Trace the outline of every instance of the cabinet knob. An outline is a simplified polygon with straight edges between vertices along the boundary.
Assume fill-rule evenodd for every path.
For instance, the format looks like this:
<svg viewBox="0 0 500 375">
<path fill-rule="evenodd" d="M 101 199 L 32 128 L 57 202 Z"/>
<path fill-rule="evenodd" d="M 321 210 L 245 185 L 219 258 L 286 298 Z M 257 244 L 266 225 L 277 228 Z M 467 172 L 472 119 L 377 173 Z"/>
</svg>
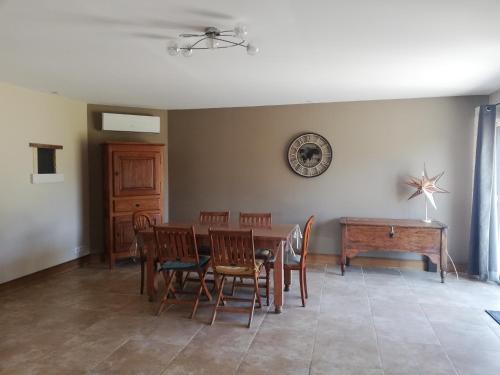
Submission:
<svg viewBox="0 0 500 375">
<path fill-rule="evenodd" d="M 136 207 L 140 207 L 140 204 L 138 203 L 135 204 Z"/>
<path fill-rule="evenodd" d="M 392 239 L 394 237 L 395 233 L 394 226 L 391 226 L 390 229 L 389 235 Z"/>
</svg>

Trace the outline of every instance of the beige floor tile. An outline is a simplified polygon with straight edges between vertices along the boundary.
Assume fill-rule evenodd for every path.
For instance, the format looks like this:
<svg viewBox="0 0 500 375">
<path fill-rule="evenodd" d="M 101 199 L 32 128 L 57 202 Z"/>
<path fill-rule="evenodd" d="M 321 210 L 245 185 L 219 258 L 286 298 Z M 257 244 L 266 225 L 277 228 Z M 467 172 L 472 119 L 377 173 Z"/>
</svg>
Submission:
<svg viewBox="0 0 500 375">
<path fill-rule="evenodd" d="M 440 345 L 414 344 L 391 341 L 383 339 L 379 341 L 379 345 L 384 373 L 388 375 L 420 374 L 433 375 L 456 375 L 455 369 Z"/>
<path fill-rule="evenodd" d="M 439 275 L 411 270 L 364 269 L 350 266 L 345 276 L 341 277 L 338 266 L 310 267 L 308 274 L 309 297 L 306 308 L 301 307 L 300 295 L 295 276 L 290 291 L 286 293 L 283 314 L 273 314 L 273 306 L 256 309 L 252 328 L 246 329 L 247 314 L 219 313 L 214 326 L 208 326 L 213 306 L 203 301 L 194 320 L 189 319 L 190 308 L 183 306 L 172 307 L 159 316 L 155 315 L 159 302 L 149 303 L 147 296 L 139 294 L 139 266 L 121 261 L 111 272 L 102 264 L 54 276 L 27 287 L 0 293 L 0 373 L 31 374 L 129 373 L 196 374 L 366 374 L 370 375 L 409 374 L 499 374 L 500 326 L 484 314 L 484 307 L 496 307 L 500 302 L 500 288 L 496 285 L 465 279 L 455 280 L 451 278 L 444 284 L 439 283 Z M 241 287 L 237 294 L 248 295 L 248 291 Z"/>
<path fill-rule="evenodd" d="M 260 352 L 251 352 L 247 354 L 239 367 L 237 374 L 242 375 L 280 374 L 287 375 L 305 375 L 309 374 L 310 364 L 310 360 L 301 358 L 302 354 L 298 351 L 294 352 L 295 358 L 290 359 L 290 355 L 283 355 L 283 353 L 276 353 L 271 349 L 264 353 Z"/>
<path fill-rule="evenodd" d="M 447 353 L 457 371 L 461 375 L 498 375 L 500 372 L 500 360 L 499 353 L 495 352 L 482 351 L 478 350 L 449 350 Z"/>
<path fill-rule="evenodd" d="M 380 368 L 375 368 L 357 367 L 353 365 L 341 366 L 333 364 L 329 361 L 313 361 L 311 365 L 310 375 L 384 375 L 384 371 Z"/>
<path fill-rule="evenodd" d="M 374 322 L 376 333 L 378 337 L 394 341 L 399 341 L 407 343 L 434 344 L 439 344 L 438 338 L 436 336 L 432 327 L 428 321 L 423 319 L 394 319 L 382 317 L 374 317 Z"/>
<path fill-rule="evenodd" d="M 442 346 L 447 350 L 451 349 L 464 350 L 481 350 L 495 352 L 497 353 L 500 361 L 500 340 L 490 328 L 486 325 L 482 326 L 478 325 L 462 324 L 461 323 L 449 323 L 431 323 L 437 335 Z"/>
<path fill-rule="evenodd" d="M 75 336 L 71 339 L 45 355 L 40 359 L 43 363 L 68 369 L 68 371 L 72 369 L 79 369 L 87 371 L 93 368 L 111 354 L 128 340 L 127 335 L 117 335 L 109 334 L 105 332 L 89 334 L 85 333 Z"/>
<path fill-rule="evenodd" d="M 235 374 L 241 361 L 245 354 L 244 352 L 234 352 L 228 353 L 223 350 L 215 354 L 211 349 L 210 351 L 200 350 L 197 348 L 191 348 L 188 346 L 169 364 L 163 373 L 165 375 L 184 375 L 188 374 L 193 375 L 211 375 L 215 374 L 222 375 L 231 375 Z"/>
<path fill-rule="evenodd" d="M 95 367 L 92 372 L 98 374 L 159 374 L 163 371 L 177 354 L 182 350 L 182 346 L 169 344 L 152 340 L 143 340 L 129 340 L 117 349 L 109 356 Z"/>
</svg>

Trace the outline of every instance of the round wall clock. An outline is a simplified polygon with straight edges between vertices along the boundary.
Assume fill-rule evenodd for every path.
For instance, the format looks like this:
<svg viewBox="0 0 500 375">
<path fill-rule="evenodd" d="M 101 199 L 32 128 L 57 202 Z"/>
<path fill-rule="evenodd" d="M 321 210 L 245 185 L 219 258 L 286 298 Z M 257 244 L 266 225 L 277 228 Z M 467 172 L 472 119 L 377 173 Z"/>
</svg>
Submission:
<svg viewBox="0 0 500 375">
<path fill-rule="evenodd" d="M 294 172 L 301 176 L 308 177 L 315 177 L 320 175 L 326 171 L 330 165 L 333 158 L 333 154 L 331 145 L 325 138 L 318 134 L 314 133 L 304 133 L 293 140 L 290 144 L 288 151 L 288 161 L 290 166 Z"/>
</svg>

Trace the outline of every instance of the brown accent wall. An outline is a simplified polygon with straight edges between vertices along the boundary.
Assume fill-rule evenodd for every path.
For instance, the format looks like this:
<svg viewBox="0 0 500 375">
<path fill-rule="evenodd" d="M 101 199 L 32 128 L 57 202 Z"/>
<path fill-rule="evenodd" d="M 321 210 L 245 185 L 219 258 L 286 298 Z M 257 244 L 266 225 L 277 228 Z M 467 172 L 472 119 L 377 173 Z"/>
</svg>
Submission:
<svg viewBox="0 0 500 375">
<path fill-rule="evenodd" d="M 90 200 L 90 245 L 93 252 L 102 252 L 104 249 L 104 216 L 103 193 L 103 168 L 102 143 L 109 141 L 129 141 L 159 143 L 164 143 L 167 147 L 167 135 L 168 119 L 166 110 L 124 107 L 89 104 L 87 107 L 88 129 L 89 184 Z M 102 112 L 111 113 L 117 113 L 139 115 L 151 115 L 160 117 L 160 134 L 110 131 L 102 131 Z M 166 153 L 165 158 L 165 179 L 164 184 L 166 197 L 168 195 L 168 184 L 167 180 L 168 172 L 168 158 Z M 168 199 L 165 199 L 165 220 L 168 220 Z"/>
<path fill-rule="evenodd" d="M 343 216 L 406 218 L 422 218 L 424 214 L 424 202 L 421 197 L 407 201 L 412 190 L 404 185 L 404 179 L 409 174 L 419 176 L 425 161 L 431 175 L 446 170 L 440 186 L 450 190 L 452 194 L 436 196 L 438 211 L 430 210 L 431 216 L 450 225 L 450 252 L 457 262 L 466 262 L 467 254 L 471 199 L 474 107 L 489 100 L 487 96 L 459 97 L 259 107 L 169 111 L 169 211 L 171 220 L 194 220 L 201 209 L 213 210 L 230 209 L 234 217 L 241 211 L 271 211 L 275 222 L 303 223 L 310 214 L 317 215 L 317 223 L 313 229 L 311 248 L 317 253 L 338 253 L 340 241 L 338 219 Z M 328 171 L 316 178 L 308 179 L 294 174 L 287 165 L 286 153 L 289 142 L 294 136 L 307 131 L 316 132 L 326 137 L 333 146 L 334 160 Z"/>
</svg>

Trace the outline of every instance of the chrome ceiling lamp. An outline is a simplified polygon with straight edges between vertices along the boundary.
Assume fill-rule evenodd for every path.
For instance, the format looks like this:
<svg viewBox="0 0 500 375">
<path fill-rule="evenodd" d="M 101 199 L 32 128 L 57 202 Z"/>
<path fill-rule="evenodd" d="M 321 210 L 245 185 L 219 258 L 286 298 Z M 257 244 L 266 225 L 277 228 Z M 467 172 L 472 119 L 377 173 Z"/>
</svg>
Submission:
<svg viewBox="0 0 500 375">
<path fill-rule="evenodd" d="M 183 33 L 178 36 L 189 41 L 181 46 L 176 42 L 169 44 L 167 48 L 168 53 L 172 56 L 182 55 L 188 57 L 192 55 L 194 50 L 212 50 L 236 47 L 244 47 L 249 55 L 254 55 L 259 52 L 259 48 L 247 41 L 246 37 L 248 33 L 246 25 L 237 25 L 234 29 L 222 31 L 215 27 L 206 27 L 204 34 L 197 34 Z"/>
</svg>

